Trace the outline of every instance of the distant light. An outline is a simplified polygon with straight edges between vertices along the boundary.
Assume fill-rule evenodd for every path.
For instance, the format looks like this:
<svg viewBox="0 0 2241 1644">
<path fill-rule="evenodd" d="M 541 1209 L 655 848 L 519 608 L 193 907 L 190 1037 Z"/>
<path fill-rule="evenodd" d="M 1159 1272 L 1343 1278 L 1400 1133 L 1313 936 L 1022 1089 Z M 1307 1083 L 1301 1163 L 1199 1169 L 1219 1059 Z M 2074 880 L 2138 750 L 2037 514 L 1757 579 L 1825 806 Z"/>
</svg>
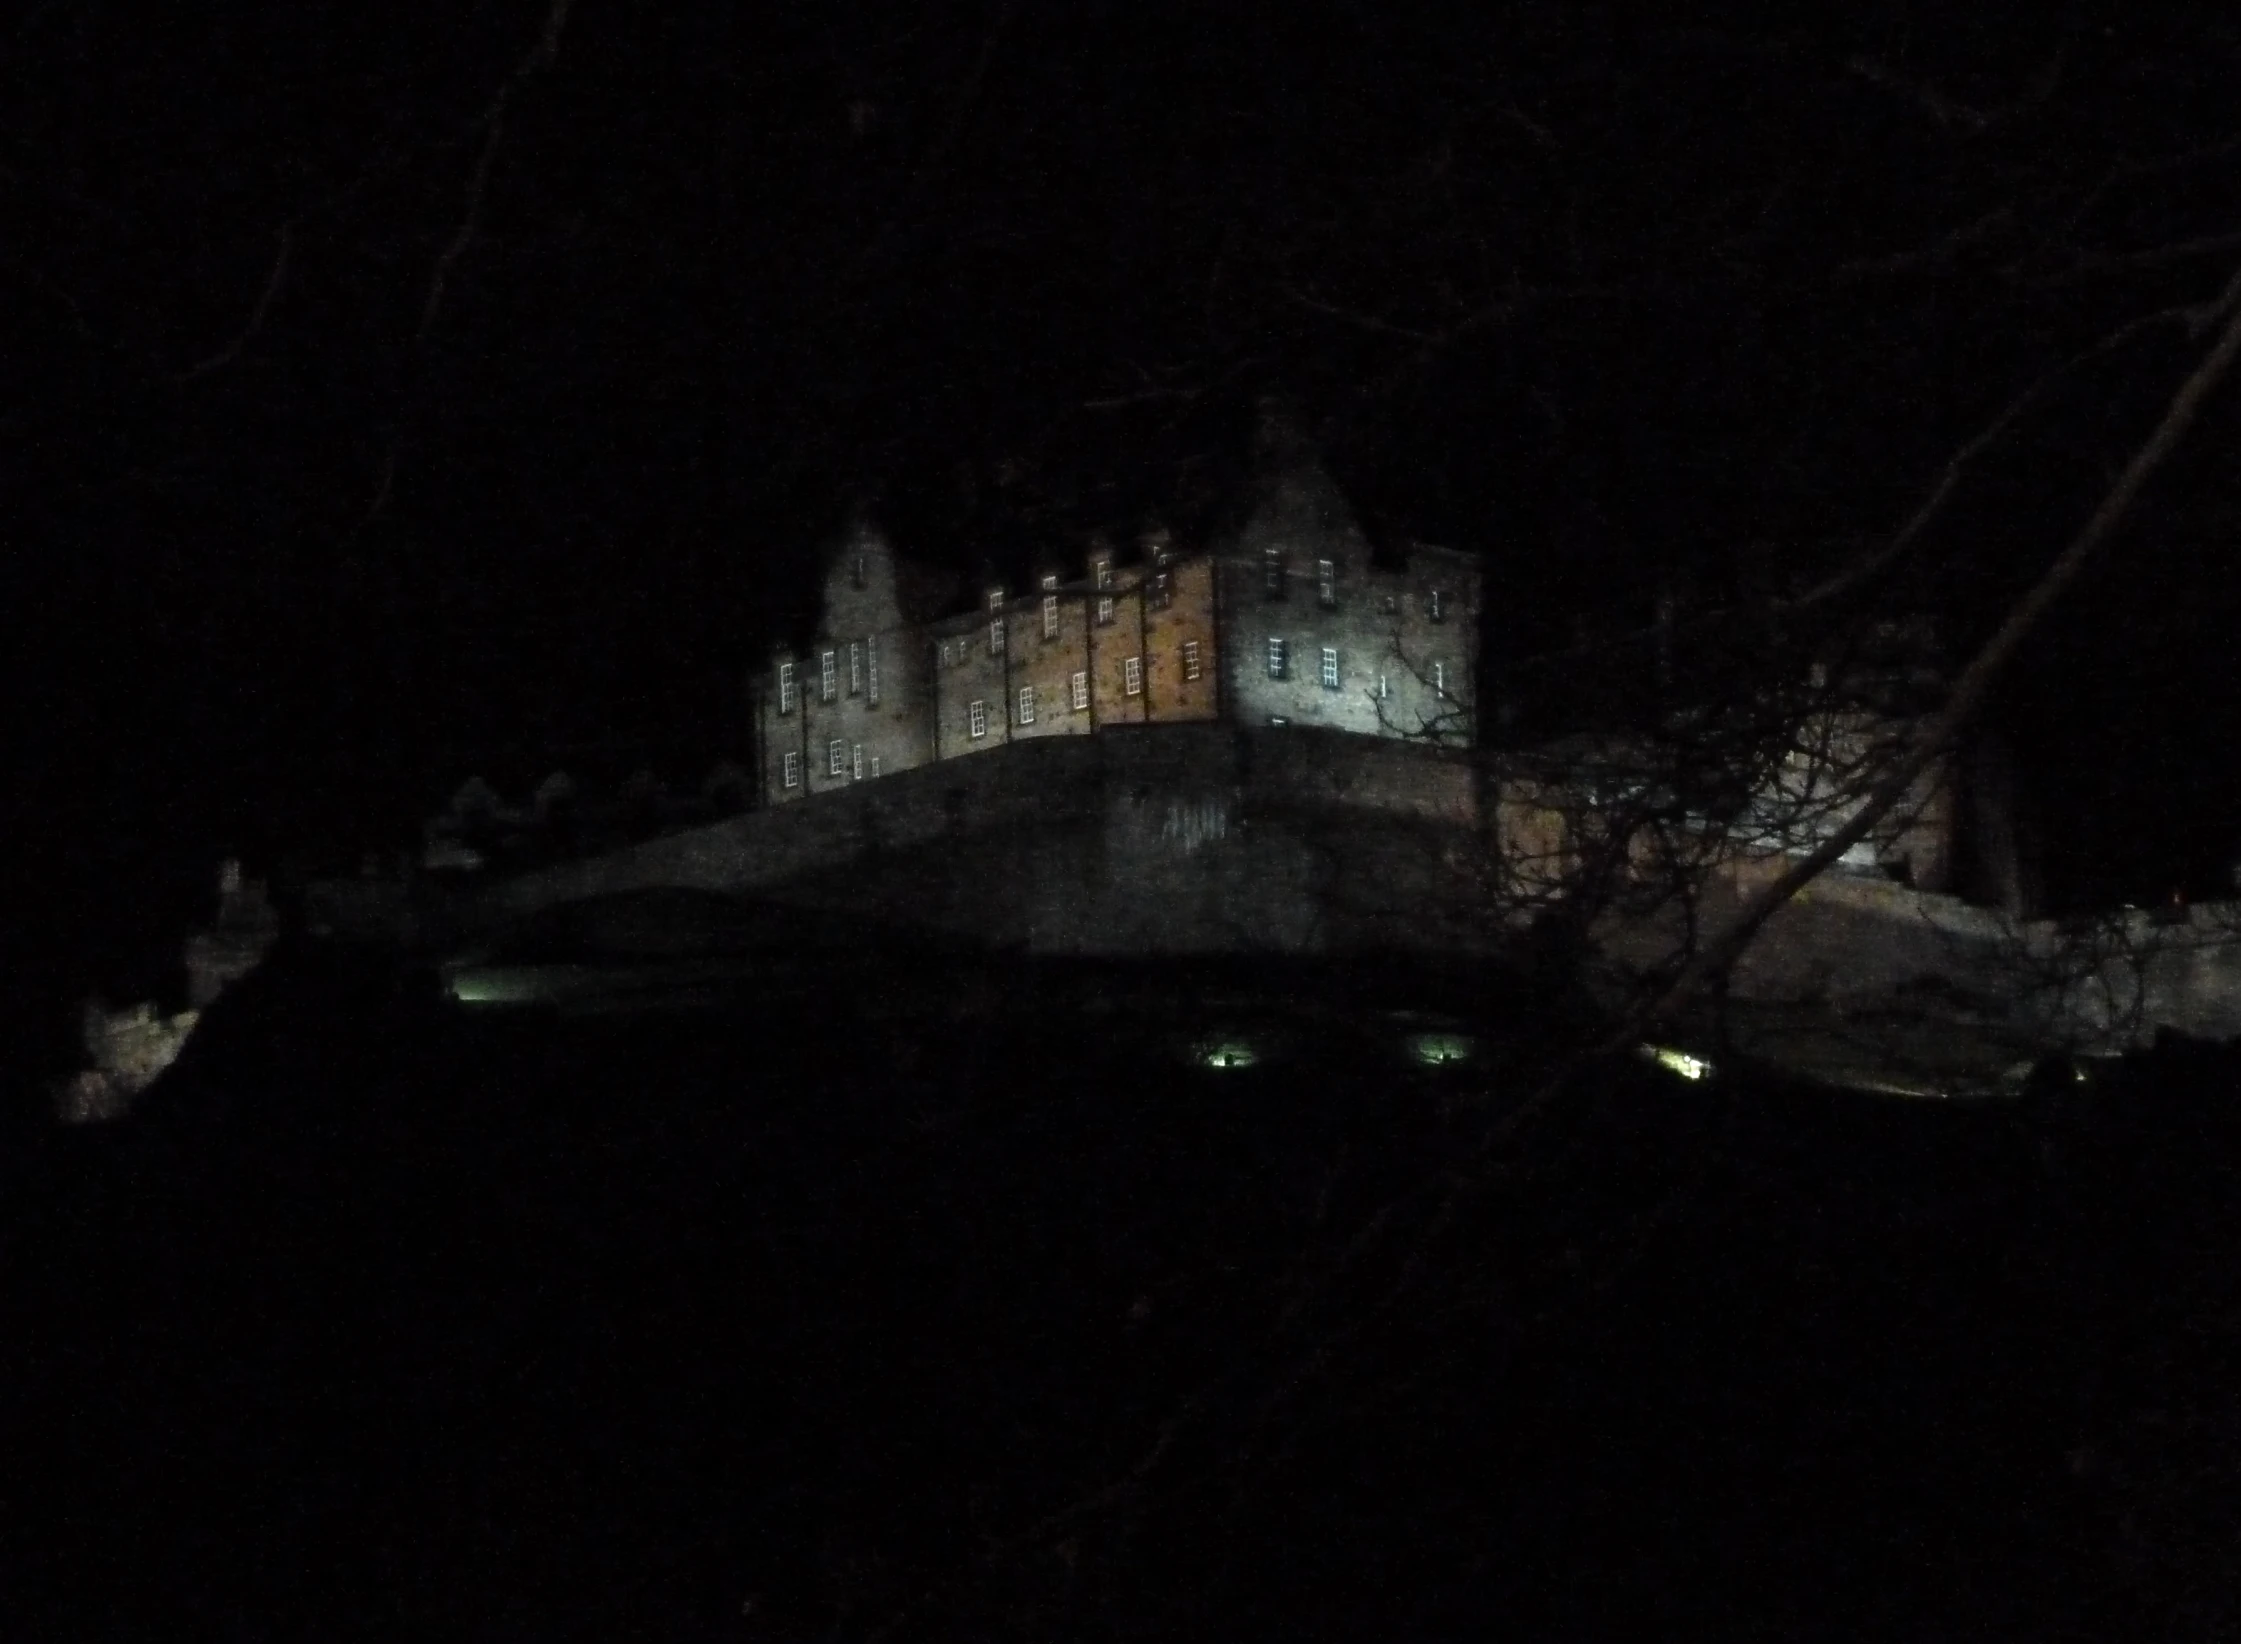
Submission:
<svg viewBox="0 0 2241 1644">
<path fill-rule="evenodd" d="M 1413 1061 L 1426 1066 L 1446 1066 L 1467 1062 L 1475 1055 L 1477 1047 L 1475 1040 L 1465 1035 L 1448 1033 L 1420 1033 L 1407 1036 L 1403 1043 Z"/>
<path fill-rule="evenodd" d="M 1712 1075 L 1713 1067 L 1709 1061 L 1678 1049 L 1644 1044 L 1639 1052 L 1645 1059 L 1682 1078 L 1693 1081 L 1700 1081 Z"/>
<path fill-rule="evenodd" d="M 1248 1042 L 1235 1039 L 1211 1039 L 1200 1042 L 1196 1048 L 1197 1059 L 1202 1066 L 1215 1069 L 1239 1069 L 1253 1066 L 1259 1059 L 1256 1048 Z"/>
</svg>

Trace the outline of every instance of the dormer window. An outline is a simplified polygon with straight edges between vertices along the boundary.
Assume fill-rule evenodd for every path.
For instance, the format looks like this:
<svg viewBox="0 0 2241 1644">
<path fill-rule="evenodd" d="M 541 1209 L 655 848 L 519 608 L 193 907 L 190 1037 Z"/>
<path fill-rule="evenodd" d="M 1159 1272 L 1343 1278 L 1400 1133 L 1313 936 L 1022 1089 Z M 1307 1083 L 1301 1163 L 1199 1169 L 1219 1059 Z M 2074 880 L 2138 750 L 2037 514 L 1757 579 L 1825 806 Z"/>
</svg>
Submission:
<svg viewBox="0 0 2241 1644">
<path fill-rule="evenodd" d="M 1001 586 L 994 586 L 989 589 L 987 596 L 987 608 L 992 615 L 1001 613 L 1004 605 L 1005 597 L 1004 591 Z"/>
<path fill-rule="evenodd" d="M 1319 559 L 1317 563 L 1317 575 L 1318 597 L 1321 605 L 1327 608 L 1336 606 L 1336 565 L 1333 559 Z"/>
<path fill-rule="evenodd" d="M 1053 572 L 1043 573 L 1040 579 L 1040 588 L 1046 592 L 1056 590 L 1060 584 L 1060 579 L 1057 573 Z"/>
<path fill-rule="evenodd" d="M 1094 586 L 1099 589 L 1108 589 L 1114 586 L 1113 569 L 1110 556 L 1101 554 L 1093 558 L 1091 567 Z"/>
<path fill-rule="evenodd" d="M 1278 600 L 1284 597 L 1286 568 L 1281 550 L 1270 548 L 1264 550 L 1263 563 L 1264 591 L 1266 597 L 1271 600 Z"/>
</svg>

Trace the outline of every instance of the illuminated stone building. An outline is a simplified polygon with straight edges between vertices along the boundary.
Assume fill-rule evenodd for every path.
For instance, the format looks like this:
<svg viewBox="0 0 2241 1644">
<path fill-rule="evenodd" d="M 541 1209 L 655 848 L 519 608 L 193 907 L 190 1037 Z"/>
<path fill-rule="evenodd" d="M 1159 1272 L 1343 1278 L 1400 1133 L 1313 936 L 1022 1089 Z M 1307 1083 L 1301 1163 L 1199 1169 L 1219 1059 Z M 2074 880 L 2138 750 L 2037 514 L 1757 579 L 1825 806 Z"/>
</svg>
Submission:
<svg viewBox="0 0 2241 1644">
<path fill-rule="evenodd" d="M 1108 542 L 1092 541 L 1078 576 L 1046 566 L 1024 590 L 993 581 L 978 587 L 968 608 L 928 618 L 923 609 L 934 579 L 913 570 L 874 528 L 859 524 L 841 542 L 829 562 L 817 635 L 808 646 L 781 648 L 753 687 L 764 800 L 778 805 L 938 760 L 965 758 L 1019 741 L 1088 734 L 1109 726 L 1226 720 L 1239 725 L 1300 725 L 1455 747 L 1474 741 L 1481 577 L 1469 555 L 1419 545 L 1379 559 L 1334 483 L 1311 459 L 1296 455 L 1264 475 L 1241 530 L 1215 547 L 1187 553 L 1163 530 L 1148 531 L 1125 560 Z"/>
</svg>

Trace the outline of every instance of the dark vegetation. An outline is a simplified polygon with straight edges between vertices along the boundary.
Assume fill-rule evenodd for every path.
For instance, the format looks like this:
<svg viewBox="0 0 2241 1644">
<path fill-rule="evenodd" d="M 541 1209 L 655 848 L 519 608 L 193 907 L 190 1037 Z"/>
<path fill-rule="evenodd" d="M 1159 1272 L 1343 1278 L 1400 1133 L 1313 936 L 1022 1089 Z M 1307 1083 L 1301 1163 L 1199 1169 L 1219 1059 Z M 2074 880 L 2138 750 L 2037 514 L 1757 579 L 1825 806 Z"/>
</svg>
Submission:
<svg viewBox="0 0 2241 1644">
<path fill-rule="evenodd" d="M 2235 1419 L 2231 1057 L 2172 1049 L 2080 1083 L 2050 1066 L 2022 1103 L 1964 1107 L 1870 1102 L 1745 1078 L 1690 1085 L 1637 1064 L 1581 1070 L 1547 1116 L 1486 1142 L 1572 1042 L 1568 1008 L 1519 979 L 1364 968 L 1066 967 L 984 955 L 868 962 L 793 953 L 724 1010 L 608 1016 L 456 1013 L 388 962 L 288 950 L 228 997 L 126 1126 L 54 1137 L 7 1192 L 3 1338 L 11 1478 L 5 1497 L 14 1638 L 1274 1638 L 1605 1637 L 2025 1638 L 2229 1636 Z M 1396 1040 L 1489 1000 L 1472 1063 L 1413 1067 Z M 1252 1067 L 1208 1069 L 1193 1052 L 1211 1037 L 1258 1048 Z"/>
</svg>

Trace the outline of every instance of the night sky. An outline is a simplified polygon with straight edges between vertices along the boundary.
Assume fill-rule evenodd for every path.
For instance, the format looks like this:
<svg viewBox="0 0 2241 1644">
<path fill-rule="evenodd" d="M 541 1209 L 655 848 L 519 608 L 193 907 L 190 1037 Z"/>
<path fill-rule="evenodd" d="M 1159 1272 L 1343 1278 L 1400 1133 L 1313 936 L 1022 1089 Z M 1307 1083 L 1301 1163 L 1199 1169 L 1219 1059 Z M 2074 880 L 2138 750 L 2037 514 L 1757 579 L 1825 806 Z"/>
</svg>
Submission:
<svg viewBox="0 0 2241 1644">
<path fill-rule="evenodd" d="M 157 982 L 221 855 L 392 842 L 475 770 L 532 782 L 555 748 L 627 747 L 689 780 L 742 742 L 742 673 L 809 613 L 820 535 L 869 493 L 907 550 L 970 571 L 1159 518 L 1201 541 L 1236 495 L 1258 398 L 1287 396 L 1378 534 L 1483 552 L 1496 668 L 1591 625 L 1638 624 L 1667 581 L 1716 606 L 1865 552 L 1905 520 L 1964 441 L 2065 360 L 1876 599 L 1937 612 L 1963 648 L 2083 518 L 2205 344 L 2182 320 L 2241 265 L 2241 14 L 2213 5 L 1748 7 L 1484 6 L 876 3 L 626 6 L 587 0 L 144 8 L 33 0 L 0 33 L 0 515 L 13 612 L 15 960 L 46 989 Z M 2049 823 L 2050 870 L 2081 899 L 2214 883 L 2241 832 L 2233 766 L 2237 395 L 2229 387 L 1999 703 Z"/>
</svg>

